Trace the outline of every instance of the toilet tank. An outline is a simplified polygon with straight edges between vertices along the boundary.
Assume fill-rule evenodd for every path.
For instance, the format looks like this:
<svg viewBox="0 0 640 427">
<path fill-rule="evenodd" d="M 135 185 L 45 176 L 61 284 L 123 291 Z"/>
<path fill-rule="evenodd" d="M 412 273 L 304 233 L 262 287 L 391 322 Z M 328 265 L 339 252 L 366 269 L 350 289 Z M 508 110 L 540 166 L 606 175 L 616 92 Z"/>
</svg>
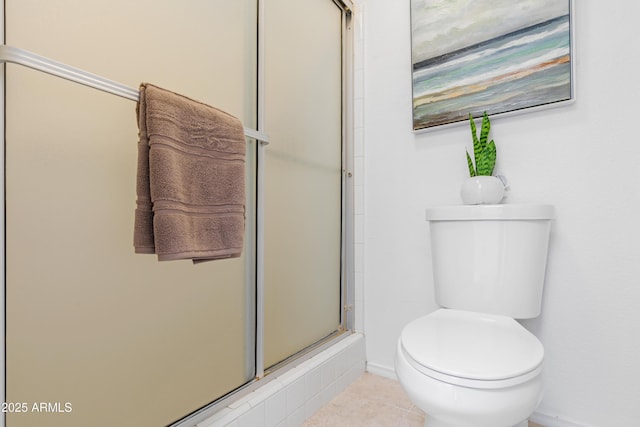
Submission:
<svg viewBox="0 0 640 427">
<path fill-rule="evenodd" d="M 472 205 L 435 207 L 426 209 L 426 218 L 429 223 L 432 254 L 435 296 L 438 305 L 448 308 L 496 314 L 520 319 L 537 317 L 540 313 L 547 258 L 551 221 L 553 217 L 553 207 L 548 205 L 505 204 L 501 205 Z"/>
</svg>

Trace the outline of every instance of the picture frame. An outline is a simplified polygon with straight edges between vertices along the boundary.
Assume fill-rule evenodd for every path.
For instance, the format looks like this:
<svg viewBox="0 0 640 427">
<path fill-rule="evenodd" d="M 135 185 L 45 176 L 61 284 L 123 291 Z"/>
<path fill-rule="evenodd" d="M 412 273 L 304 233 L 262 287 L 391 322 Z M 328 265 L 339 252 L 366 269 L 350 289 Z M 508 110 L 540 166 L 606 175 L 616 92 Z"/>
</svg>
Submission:
<svg viewBox="0 0 640 427">
<path fill-rule="evenodd" d="M 467 122 L 470 114 L 474 117 L 481 117 L 485 111 L 490 115 L 504 115 L 564 105 L 575 100 L 574 79 L 574 43 L 573 0 L 475 0 L 471 2 L 463 0 L 411 0 L 411 32 L 413 131 L 418 132 Z"/>
</svg>

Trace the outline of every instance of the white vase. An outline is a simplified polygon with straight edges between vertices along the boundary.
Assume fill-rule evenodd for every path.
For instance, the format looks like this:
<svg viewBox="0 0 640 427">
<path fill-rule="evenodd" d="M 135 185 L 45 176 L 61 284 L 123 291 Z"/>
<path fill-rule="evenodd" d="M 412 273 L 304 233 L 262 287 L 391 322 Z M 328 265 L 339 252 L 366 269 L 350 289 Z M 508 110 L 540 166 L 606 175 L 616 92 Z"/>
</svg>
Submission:
<svg viewBox="0 0 640 427">
<path fill-rule="evenodd" d="M 463 203 L 468 205 L 489 204 L 497 204 L 502 200 L 505 191 L 505 187 L 502 181 L 498 177 L 492 176 L 474 176 L 476 177 L 471 177 L 464 181 L 461 188 L 461 196 Z"/>
</svg>

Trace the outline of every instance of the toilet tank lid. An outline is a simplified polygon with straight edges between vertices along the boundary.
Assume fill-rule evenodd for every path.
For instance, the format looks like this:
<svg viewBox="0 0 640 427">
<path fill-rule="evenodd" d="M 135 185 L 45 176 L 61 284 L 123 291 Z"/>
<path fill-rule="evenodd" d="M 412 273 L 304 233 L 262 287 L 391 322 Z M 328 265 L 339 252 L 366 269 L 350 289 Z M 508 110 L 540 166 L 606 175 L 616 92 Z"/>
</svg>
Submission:
<svg viewBox="0 0 640 427">
<path fill-rule="evenodd" d="M 496 204 L 492 205 L 458 205 L 431 207 L 426 209 L 426 221 L 452 221 L 475 220 L 549 220 L 554 218 L 554 209 L 552 205 L 540 204 Z"/>
</svg>

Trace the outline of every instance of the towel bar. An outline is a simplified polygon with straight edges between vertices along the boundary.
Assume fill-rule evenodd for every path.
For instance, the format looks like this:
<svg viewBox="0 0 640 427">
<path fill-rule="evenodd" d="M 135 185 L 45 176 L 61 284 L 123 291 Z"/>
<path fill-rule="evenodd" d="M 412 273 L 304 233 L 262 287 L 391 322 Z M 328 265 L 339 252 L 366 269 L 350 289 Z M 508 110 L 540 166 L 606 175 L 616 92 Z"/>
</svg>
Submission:
<svg viewBox="0 0 640 427">
<path fill-rule="evenodd" d="M 139 98 L 139 91 L 120 83 L 42 56 L 22 49 L 6 45 L 0 45 L 0 62 L 4 63 L 9 62 L 28 67 L 58 77 L 115 95 L 138 102 Z M 244 127 L 245 136 L 258 140 L 261 144 L 268 144 L 270 138 L 264 133 L 250 128 Z"/>
</svg>

